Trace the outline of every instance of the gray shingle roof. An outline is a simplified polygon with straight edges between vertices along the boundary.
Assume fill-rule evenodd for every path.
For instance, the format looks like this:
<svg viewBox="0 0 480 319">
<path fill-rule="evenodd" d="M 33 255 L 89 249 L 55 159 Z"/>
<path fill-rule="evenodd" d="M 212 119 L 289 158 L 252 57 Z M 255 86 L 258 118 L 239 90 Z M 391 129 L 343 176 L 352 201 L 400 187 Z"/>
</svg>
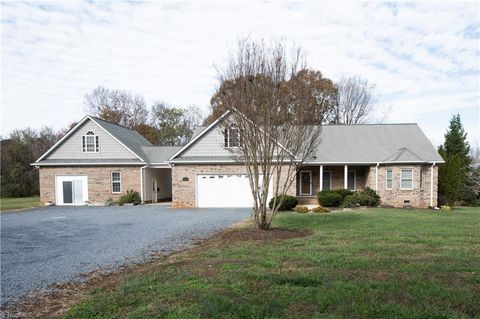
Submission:
<svg viewBox="0 0 480 319">
<path fill-rule="evenodd" d="M 323 126 L 321 134 L 321 140 L 316 153 L 316 157 L 312 162 L 331 163 L 359 163 L 414 162 L 443 162 L 443 160 L 417 124 L 369 124 L 365 125 L 331 125 Z"/>
<path fill-rule="evenodd" d="M 413 123 L 405 124 L 376 124 L 354 125 L 326 125 L 322 127 L 319 145 L 314 158 L 306 161 L 312 163 L 335 163 L 339 164 L 364 163 L 372 164 L 377 163 L 394 163 L 443 162 L 443 160 L 417 124 Z M 171 162 L 179 162 L 192 161 L 196 162 L 207 161 L 226 161 L 230 158 L 202 157 L 193 155 L 193 156 L 181 159 L 177 158 Z M 197 136 L 206 127 L 198 127 L 193 137 Z"/>
<path fill-rule="evenodd" d="M 143 152 L 146 156 L 148 162 L 151 163 L 156 163 L 156 164 L 165 162 L 174 154 L 183 147 L 179 146 L 142 146 L 142 150 Z"/>
<path fill-rule="evenodd" d="M 142 147 L 147 146 L 153 146 L 148 140 L 144 138 L 141 134 L 134 130 L 118 125 L 111 123 L 95 117 L 90 116 L 92 120 L 93 120 L 112 135 L 116 138 L 128 148 L 139 156 L 146 161 L 147 159 L 146 154 L 143 152 Z"/>
<path fill-rule="evenodd" d="M 46 159 L 32 164 L 37 165 L 63 165 L 67 164 L 76 165 L 135 165 L 144 165 L 144 162 L 137 159 Z"/>
</svg>

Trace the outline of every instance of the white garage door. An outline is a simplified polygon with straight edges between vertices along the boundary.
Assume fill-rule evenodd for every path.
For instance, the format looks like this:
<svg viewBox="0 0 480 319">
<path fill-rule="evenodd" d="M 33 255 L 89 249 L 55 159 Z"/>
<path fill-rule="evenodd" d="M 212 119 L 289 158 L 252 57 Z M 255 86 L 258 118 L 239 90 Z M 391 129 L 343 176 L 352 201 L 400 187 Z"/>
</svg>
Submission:
<svg viewBox="0 0 480 319">
<path fill-rule="evenodd" d="M 56 176 L 55 181 L 56 203 L 58 205 L 84 205 L 86 201 L 88 201 L 88 176 L 73 176 L 69 175 L 67 176 Z"/>
<path fill-rule="evenodd" d="M 196 207 L 253 207 L 253 199 L 250 187 L 248 176 L 243 174 L 203 174 L 196 177 Z"/>
</svg>

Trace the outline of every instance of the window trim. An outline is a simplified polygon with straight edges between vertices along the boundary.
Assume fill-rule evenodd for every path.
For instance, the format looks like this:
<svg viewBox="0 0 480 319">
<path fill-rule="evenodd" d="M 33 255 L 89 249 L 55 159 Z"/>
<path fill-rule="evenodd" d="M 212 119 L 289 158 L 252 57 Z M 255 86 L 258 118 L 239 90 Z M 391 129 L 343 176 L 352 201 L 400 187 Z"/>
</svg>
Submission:
<svg viewBox="0 0 480 319">
<path fill-rule="evenodd" d="M 356 170 L 348 170 L 347 175 L 347 190 L 348 188 L 348 173 L 353 172 L 354 174 L 354 186 L 353 190 L 350 190 L 354 192 L 356 191 Z"/>
<path fill-rule="evenodd" d="M 111 190 L 112 194 L 121 194 L 121 176 L 121 172 L 117 171 L 112 171 L 111 174 Z M 113 183 L 117 183 L 119 184 L 119 188 L 120 190 L 118 192 L 114 191 L 113 185 L 115 184 Z M 118 181 L 114 181 L 113 174 L 118 174 L 119 178 L 118 177 Z"/>
<path fill-rule="evenodd" d="M 388 190 L 392 190 L 393 188 L 394 180 L 393 169 L 391 168 L 385 170 L 385 189 Z M 391 173 L 391 186 L 389 189 L 388 184 L 388 171 L 392 172 Z"/>
<path fill-rule="evenodd" d="M 400 172 L 400 189 L 403 190 L 413 190 L 414 188 L 414 172 L 413 168 L 402 168 Z M 404 179 L 403 176 L 403 171 L 411 171 L 411 188 L 406 188 L 402 187 L 402 183 Z"/>
<path fill-rule="evenodd" d="M 231 124 L 228 124 L 224 133 L 224 147 L 227 148 L 239 148 L 241 145 L 241 136 L 239 127 L 235 124 L 233 123 L 229 123 Z M 231 141 L 230 137 L 231 133 L 231 129 L 235 126 L 234 130 L 237 130 L 238 134 L 238 145 L 234 146 L 232 146 L 230 145 Z"/>
<path fill-rule="evenodd" d="M 332 190 L 332 171 L 330 170 L 324 170 L 323 173 L 326 174 L 324 173 L 329 173 L 329 181 L 330 185 L 329 190 Z M 322 175 L 322 182 L 326 181 L 325 180 Z M 325 190 L 326 190 L 323 186 L 322 184 L 322 191 Z"/>
<path fill-rule="evenodd" d="M 302 196 L 311 196 L 312 194 L 313 189 L 312 188 L 312 171 L 310 170 L 301 170 L 299 171 L 300 175 L 299 191 L 299 195 Z M 302 177 L 302 173 L 308 173 L 310 178 L 310 181 L 309 186 L 310 192 L 308 193 L 302 193 L 302 183 L 301 179 Z"/>
<path fill-rule="evenodd" d="M 85 153 L 98 153 L 100 152 L 99 143 L 99 137 L 93 131 L 89 131 L 84 135 L 82 135 L 82 152 Z M 93 151 L 89 151 L 88 148 L 88 138 L 93 138 L 94 146 L 93 144 L 94 149 Z"/>
</svg>

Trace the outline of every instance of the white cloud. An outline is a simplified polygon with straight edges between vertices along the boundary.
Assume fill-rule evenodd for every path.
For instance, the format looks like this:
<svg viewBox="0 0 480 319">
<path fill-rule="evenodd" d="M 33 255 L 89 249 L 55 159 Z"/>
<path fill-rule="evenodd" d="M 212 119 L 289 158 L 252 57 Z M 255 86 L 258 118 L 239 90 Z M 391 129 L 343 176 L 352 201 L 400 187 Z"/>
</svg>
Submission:
<svg viewBox="0 0 480 319">
<path fill-rule="evenodd" d="M 2 2 L 2 58 L 1 62 L 2 136 L 15 128 L 49 126 L 60 128 L 84 115 L 83 96 L 98 85 L 129 90 L 144 95 L 150 103 L 159 100 L 178 105 L 196 104 L 206 109 L 217 84 L 215 65 L 223 65 L 229 51 L 235 48 L 237 40 L 246 35 L 269 40 L 283 38 L 289 44 L 301 45 L 308 53 L 309 64 L 334 80 L 343 75 L 361 75 L 377 85 L 382 105 L 392 105 L 391 121 L 419 122 L 431 139 L 439 143 L 451 114 L 459 112 L 463 115 L 472 140 L 480 138 L 478 131 L 479 123 L 479 34 L 480 24 L 478 3 L 428 3 L 292 2 L 76 2 L 18 3 Z"/>
</svg>

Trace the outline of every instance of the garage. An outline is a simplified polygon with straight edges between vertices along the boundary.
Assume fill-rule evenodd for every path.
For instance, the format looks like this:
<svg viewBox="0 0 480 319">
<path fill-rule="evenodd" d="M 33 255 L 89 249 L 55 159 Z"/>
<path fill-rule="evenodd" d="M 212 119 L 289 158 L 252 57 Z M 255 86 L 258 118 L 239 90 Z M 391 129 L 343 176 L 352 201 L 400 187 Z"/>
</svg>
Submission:
<svg viewBox="0 0 480 319">
<path fill-rule="evenodd" d="M 67 176 L 56 176 L 55 181 L 56 205 L 84 205 L 88 200 L 88 177 L 75 175 L 76 176 L 69 175 Z"/>
<path fill-rule="evenodd" d="M 198 174 L 196 177 L 196 207 L 253 207 L 253 198 L 251 192 L 248 175 L 244 174 Z"/>
</svg>

